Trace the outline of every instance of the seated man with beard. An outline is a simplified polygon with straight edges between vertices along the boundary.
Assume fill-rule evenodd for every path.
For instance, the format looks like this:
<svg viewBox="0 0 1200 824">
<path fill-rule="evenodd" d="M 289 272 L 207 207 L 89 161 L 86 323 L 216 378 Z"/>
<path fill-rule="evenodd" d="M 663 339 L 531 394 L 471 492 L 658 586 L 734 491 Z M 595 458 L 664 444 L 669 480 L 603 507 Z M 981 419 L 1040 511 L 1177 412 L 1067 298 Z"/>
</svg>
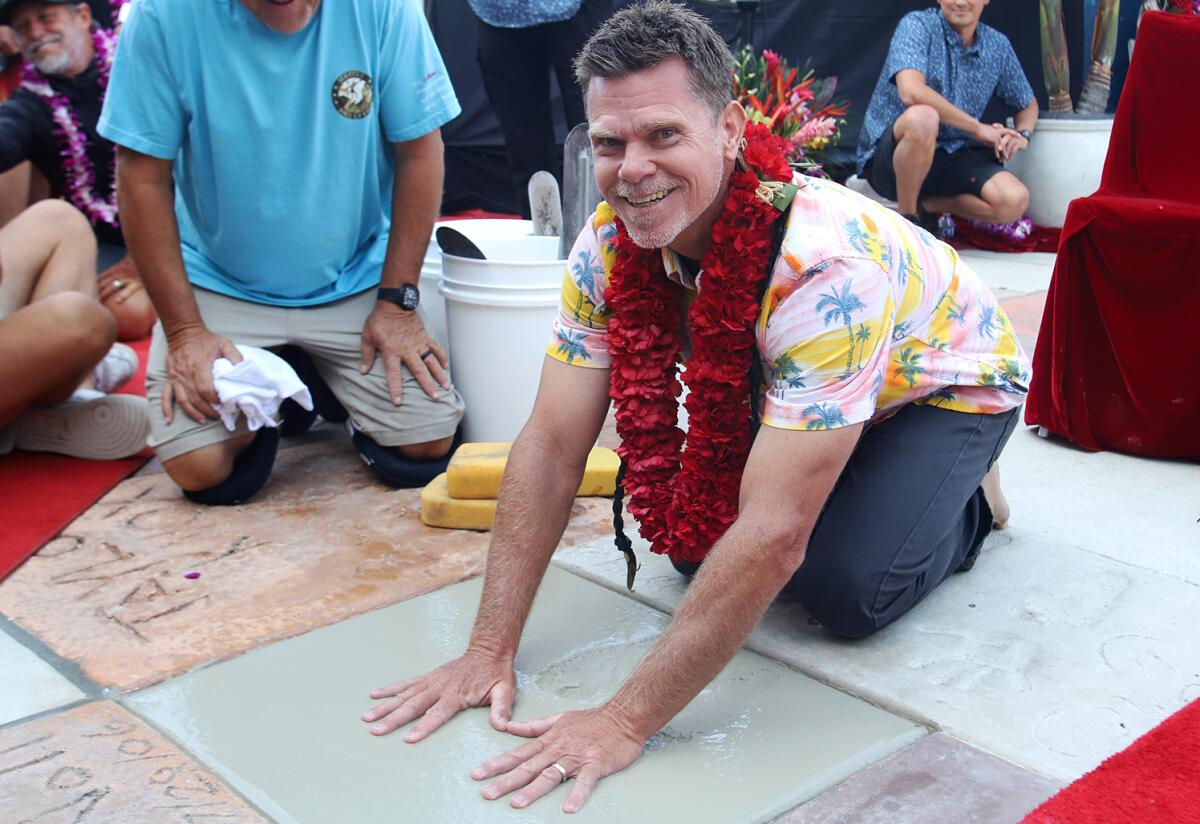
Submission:
<svg viewBox="0 0 1200 824">
<path fill-rule="evenodd" d="M 404 740 L 418 742 L 464 708 L 490 705 L 493 727 L 534 740 L 476 768 L 488 800 L 516 792 L 512 805 L 523 808 L 567 779 L 576 780 L 562 809 L 577 811 L 599 780 L 634 763 L 651 737 L 723 670 L 780 590 L 790 589 L 831 633 L 861 639 L 896 621 L 954 572 L 971 569 L 985 537 L 1008 513 L 991 468 L 1018 422 L 1029 365 L 996 298 L 950 248 L 894 213 L 832 182 L 793 175 L 779 141 L 731 99 L 732 54 L 705 20 L 681 5 L 652 0 L 614 14 L 590 39 L 575 62 L 578 82 L 584 91 L 599 186 L 605 198 L 576 241 L 534 411 L 512 449 L 498 503 L 479 612 L 464 655 L 431 672 L 375 691 L 381 703 L 362 716 L 381 735 L 419 718 Z M 516 689 L 513 661 L 532 602 L 565 526 L 588 456 L 613 400 L 630 508 L 653 552 L 665 553 L 692 582 L 668 629 L 616 694 L 598 708 L 519 723 L 510 720 Z M 676 429 L 679 358 L 686 362 L 688 433 Z"/>
<path fill-rule="evenodd" d="M 89 4 L 61 0 L 4 0 L 0 5 L 0 24 L 11 24 L 25 60 L 21 85 L 9 100 L 0 106 L 0 172 L 5 172 L 28 160 L 47 179 L 53 192 L 60 192 L 91 221 L 99 246 L 99 298 L 117 319 L 120 339 L 139 339 L 149 333 L 157 317 L 131 258 L 127 257 L 116 204 L 114 145 L 96 132 L 115 47 L 115 34 L 95 24 Z"/>
</svg>

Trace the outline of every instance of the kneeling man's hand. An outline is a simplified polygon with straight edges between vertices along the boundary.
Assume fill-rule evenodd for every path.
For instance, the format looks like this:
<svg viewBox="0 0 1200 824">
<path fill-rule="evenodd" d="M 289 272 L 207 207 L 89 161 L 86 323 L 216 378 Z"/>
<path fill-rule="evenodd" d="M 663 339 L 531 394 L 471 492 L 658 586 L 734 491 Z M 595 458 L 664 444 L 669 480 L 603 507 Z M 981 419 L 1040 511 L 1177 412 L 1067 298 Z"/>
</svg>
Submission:
<svg viewBox="0 0 1200 824">
<path fill-rule="evenodd" d="M 449 390 L 450 382 L 445 370 L 450 365 L 447 356 L 438 343 L 428 334 L 420 317 L 415 311 L 406 311 L 388 303 L 378 302 L 364 327 L 362 335 L 362 373 L 369 372 L 374 363 L 377 349 L 382 356 L 392 402 L 397 405 L 401 403 L 403 378 L 401 364 L 408 369 L 428 396 L 435 401 L 439 398 L 438 385 Z"/>
<path fill-rule="evenodd" d="M 485 799 L 494 800 L 516 790 L 520 791 L 510 801 L 512 808 L 524 808 L 566 780 L 573 780 L 573 786 L 562 808 L 567 814 L 579 811 L 598 781 L 631 765 L 643 751 L 646 740 L 605 705 L 591 710 L 562 713 L 526 722 L 513 722 L 508 725 L 507 732 L 536 739 L 477 767 L 472 773 L 473 779 L 482 780 L 500 776 L 481 791 Z"/>
<path fill-rule="evenodd" d="M 403 738 L 411 744 L 422 740 L 463 709 L 491 705 L 490 722 L 497 731 L 506 731 L 511 718 L 516 689 L 515 677 L 511 658 L 496 658 L 483 653 L 469 651 L 462 656 L 424 675 L 372 691 L 369 696 L 374 699 L 388 699 L 361 716 L 363 721 L 374 724 L 370 731 L 376 735 L 385 735 L 417 718 L 421 718 Z"/>
<path fill-rule="evenodd" d="M 188 328 L 168 334 L 167 381 L 162 397 L 162 407 L 165 420 L 170 423 L 174 418 L 173 402 L 177 402 L 184 413 L 197 422 L 204 423 L 206 419 L 215 419 L 219 416 L 214 407 L 221 401 L 214 387 L 212 371 L 214 361 L 223 357 L 237 364 L 244 359 L 232 341 L 201 326 Z"/>
</svg>

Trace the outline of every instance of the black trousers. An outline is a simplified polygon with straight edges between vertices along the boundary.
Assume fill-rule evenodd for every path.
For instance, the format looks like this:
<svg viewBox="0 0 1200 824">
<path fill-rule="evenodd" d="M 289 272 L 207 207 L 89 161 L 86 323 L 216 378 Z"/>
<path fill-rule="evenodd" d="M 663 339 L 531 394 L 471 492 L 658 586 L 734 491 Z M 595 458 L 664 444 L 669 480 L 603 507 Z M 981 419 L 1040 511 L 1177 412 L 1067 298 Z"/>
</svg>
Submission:
<svg viewBox="0 0 1200 824">
<path fill-rule="evenodd" d="M 835 634 L 852 639 L 868 636 L 899 618 L 953 572 L 970 568 L 993 524 L 992 514 L 979 485 L 1018 423 L 1020 408 L 994 415 L 955 412 L 926 405 L 909 405 L 887 420 L 867 429 L 830 495 L 811 536 L 804 562 L 783 591 L 798 597 L 812 616 Z M 676 568 L 685 575 L 694 573 L 698 566 L 679 564 Z"/>
<path fill-rule="evenodd" d="M 488 99 L 499 121 L 509 155 L 509 167 L 521 215 L 531 217 L 527 188 L 529 178 L 537 171 L 546 169 L 561 178 L 562 161 L 555 135 L 551 106 L 550 77 L 553 71 L 561 91 L 567 129 L 586 121 L 582 94 L 575 82 L 572 61 L 593 31 L 608 17 L 612 9 L 612 0 L 584 0 L 578 12 L 569 20 L 524 28 L 499 28 L 478 20 L 478 58 Z"/>
</svg>

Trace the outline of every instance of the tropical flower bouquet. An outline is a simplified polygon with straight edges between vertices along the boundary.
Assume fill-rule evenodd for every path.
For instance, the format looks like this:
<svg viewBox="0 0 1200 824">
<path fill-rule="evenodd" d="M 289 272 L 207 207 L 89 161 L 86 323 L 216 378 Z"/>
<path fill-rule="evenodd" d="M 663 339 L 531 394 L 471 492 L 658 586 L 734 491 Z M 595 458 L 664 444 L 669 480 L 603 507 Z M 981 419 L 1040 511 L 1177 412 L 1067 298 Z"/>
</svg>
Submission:
<svg viewBox="0 0 1200 824">
<path fill-rule="evenodd" d="M 774 51 L 765 50 L 758 56 L 747 45 L 736 55 L 733 91 L 735 99 L 744 107 L 751 122 L 761 123 L 784 141 L 788 163 L 805 174 L 824 177 L 825 153 L 830 146 L 837 144 L 849 104 L 832 101 L 836 86 L 836 77 L 817 78 L 811 69 L 802 72 L 789 66 L 786 60 Z"/>
</svg>

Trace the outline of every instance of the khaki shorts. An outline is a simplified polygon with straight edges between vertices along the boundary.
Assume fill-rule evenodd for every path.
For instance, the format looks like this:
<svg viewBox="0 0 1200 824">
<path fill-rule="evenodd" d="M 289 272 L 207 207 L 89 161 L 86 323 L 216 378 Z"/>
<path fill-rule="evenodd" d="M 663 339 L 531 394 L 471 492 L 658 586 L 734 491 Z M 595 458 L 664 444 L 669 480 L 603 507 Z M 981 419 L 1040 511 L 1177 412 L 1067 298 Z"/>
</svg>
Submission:
<svg viewBox="0 0 1200 824">
<path fill-rule="evenodd" d="M 371 372 L 360 373 L 362 329 L 375 304 L 374 289 L 328 304 L 312 307 L 274 307 L 236 299 L 194 287 L 195 298 L 207 329 L 238 344 L 266 348 L 292 344 L 305 350 L 338 401 L 347 409 L 351 425 L 383 446 L 399 446 L 438 440 L 453 435 L 464 413 L 464 402 L 456 389 L 443 390 L 438 401 L 430 400 L 412 375 L 405 368 L 401 405 L 392 404 L 381 357 L 377 356 Z M 173 422 L 167 424 L 160 405 L 166 382 L 167 345 L 161 322 L 154 327 L 147 374 L 147 395 L 150 403 L 151 433 L 148 443 L 163 461 L 247 433 L 244 417 L 239 417 L 236 431 L 229 432 L 218 419 L 197 424 L 176 406 Z"/>
</svg>

